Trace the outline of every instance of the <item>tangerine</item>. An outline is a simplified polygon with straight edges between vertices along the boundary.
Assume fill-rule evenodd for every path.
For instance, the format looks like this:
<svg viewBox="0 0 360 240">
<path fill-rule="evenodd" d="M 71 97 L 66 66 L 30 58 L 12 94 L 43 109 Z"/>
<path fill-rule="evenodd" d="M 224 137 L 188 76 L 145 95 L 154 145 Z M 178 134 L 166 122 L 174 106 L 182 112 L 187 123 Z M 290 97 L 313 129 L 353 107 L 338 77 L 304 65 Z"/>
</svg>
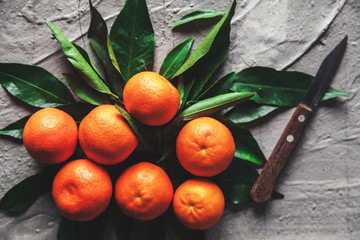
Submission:
<svg viewBox="0 0 360 240">
<path fill-rule="evenodd" d="M 78 139 L 78 128 L 76 123 L 70 115 L 61 110 L 54 108 L 45 108 L 36 112 L 29 118 L 24 127 L 23 134 L 23 142 L 26 149 L 30 156 L 40 163 L 49 164 L 57 164 L 66 161 L 74 152 L 76 148 Z"/>
<path fill-rule="evenodd" d="M 173 186 L 168 176 L 163 169 L 151 163 L 146 162 L 142 162 L 131 166 L 124 171 L 117 180 L 115 187 L 115 199 L 121 210 L 127 215 L 139 220 L 151 220 L 163 214 L 169 208 L 173 195 Z"/>
<path fill-rule="evenodd" d="M 125 119 L 122 115 L 116 108 L 114 105 L 100 105 L 92 110 L 81 122 L 79 128 L 79 142 L 85 154 L 91 159 L 101 164 L 109 165 L 116 164 L 123 161 L 131 154 L 138 144 L 138 139 Z"/>
<path fill-rule="evenodd" d="M 179 107 L 180 101 L 180 97 L 176 88 L 166 79 L 162 76 L 154 72 L 147 71 L 141 72 L 135 75 L 126 83 L 123 94 L 123 98 L 125 107 L 129 113 L 131 115 L 137 120 L 145 125 L 156 126 L 162 125 L 170 121 L 175 115 Z"/>
<path fill-rule="evenodd" d="M 195 175 L 204 177 L 208 177 L 216 175 L 225 170 L 230 164 L 233 158 L 235 151 L 235 143 L 230 130 L 223 124 L 214 118 L 206 117 L 200 117 L 189 122 L 183 127 L 178 135 L 176 142 L 176 152 L 179 162 L 186 170 Z"/>
<path fill-rule="evenodd" d="M 223 213 L 225 205 L 225 202 L 223 194 L 220 188 L 213 182 L 207 179 L 190 179 L 183 183 L 176 189 L 173 200 L 173 206 L 174 212 L 178 220 L 185 226 L 194 230 L 205 230 L 210 228 L 216 224 L 220 219 Z"/>
<path fill-rule="evenodd" d="M 58 209 L 63 216 L 69 219 L 77 221 L 88 221 L 93 219 L 100 215 L 107 207 L 109 205 L 112 194 L 112 183 L 109 175 L 103 167 L 87 159 L 78 159 L 70 162 L 63 166 L 54 178 L 52 190 L 52 195 Z"/>
</svg>

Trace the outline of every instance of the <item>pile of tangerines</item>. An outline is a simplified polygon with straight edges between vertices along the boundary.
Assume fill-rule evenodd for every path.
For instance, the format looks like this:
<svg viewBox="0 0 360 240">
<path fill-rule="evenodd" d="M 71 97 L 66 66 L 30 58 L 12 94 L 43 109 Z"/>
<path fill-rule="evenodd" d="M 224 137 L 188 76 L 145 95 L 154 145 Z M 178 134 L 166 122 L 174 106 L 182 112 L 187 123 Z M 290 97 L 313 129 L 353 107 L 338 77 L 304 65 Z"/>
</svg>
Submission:
<svg viewBox="0 0 360 240">
<path fill-rule="evenodd" d="M 123 116 L 114 105 L 100 105 L 95 108 L 81 121 L 79 128 L 72 117 L 59 109 L 47 108 L 40 110 L 31 116 L 25 126 L 23 134 L 24 144 L 31 157 L 43 164 L 58 164 L 64 162 L 70 158 L 76 149 L 78 142 L 88 159 L 81 159 L 69 161 L 59 171 L 53 180 L 52 195 L 55 203 L 62 215 L 69 219 L 77 221 L 89 221 L 100 215 L 107 207 L 113 195 L 113 185 L 110 177 L 103 165 L 113 165 L 125 161 L 135 149 L 139 142 L 138 138 Z M 210 228 L 220 219 L 224 210 L 224 197 L 220 188 L 207 178 L 218 174 L 226 169 L 232 161 L 235 151 L 235 145 L 234 140 L 229 129 L 219 121 L 209 117 L 200 117 L 189 122 L 181 129 L 176 139 L 176 156 L 183 167 L 195 177 L 184 182 L 174 191 L 172 183 L 166 172 L 158 165 L 145 161 L 132 165 L 122 172 L 115 183 L 114 190 L 115 200 L 124 214 L 139 220 L 150 220 L 158 217 L 167 211 L 171 203 L 176 216 L 182 224 L 192 229 L 201 230 Z M 143 124 L 151 126 L 160 126 L 166 124 L 176 115 L 180 102 L 180 97 L 176 88 L 167 80 L 159 74 L 152 72 L 142 72 L 135 75 L 126 83 L 123 94 L 124 105 L 127 112 L 135 119 Z"/>
</svg>

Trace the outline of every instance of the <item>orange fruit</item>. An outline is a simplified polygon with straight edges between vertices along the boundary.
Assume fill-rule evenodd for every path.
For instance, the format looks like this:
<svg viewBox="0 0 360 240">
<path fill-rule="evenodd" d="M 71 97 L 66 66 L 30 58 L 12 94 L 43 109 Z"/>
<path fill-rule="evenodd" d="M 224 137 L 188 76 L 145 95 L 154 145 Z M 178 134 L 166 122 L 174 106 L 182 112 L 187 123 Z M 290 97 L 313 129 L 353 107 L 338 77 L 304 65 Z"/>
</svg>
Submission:
<svg viewBox="0 0 360 240">
<path fill-rule="evenodd" d="M 54 178 L 52 189 L 52 195 L 58 209 L 63 216 L 69 219 L 77 221 L 88 221 L 93 219 L 100 215 L 108 206 L 112 195 L 112 183 L 109 175 L 103 167 L 87 159 L 80 159 L 78 160 L 72 161 L 63 166 Z"/>
<path fill-rule="evenodd" d="M 230 164 L 233 158 L 235 151 L 235 143 L 232 135 L 229 129 L 222 123 L 210 117 L 203 117 L 192 120 L 181 129 L 176 141 L 176 151 L 179 162 L 186 170 L 195 175 L 204 177 L 208 177 L 216 175 L 225 170 Z"/>
<path fill-rule="evenodd" d="M 169 208 L 173 195 L 173 186 L 168 176 L 163 169 L 151 163 L 146 162 L 142 162 L 131 166 L 124 171 L 117 180 L 115 187 L 115 199 L 121 210 L 127 215 L 139 220 L 151 220 L 163 214 Z"/>
<path fill-rule="evenodd" d="M 170 121 L 175 115 L 178 109 L 180 102 L 180 97 L 176 88 L 166 79 L 162 76 L 154 72 L 147 71 L 141 72 L 133 76 L 126 84 L 123 93 L 123 99 L 125 107 L 129 113 L 131 115 L 137 120 L 145 125 L 156 126 L 162 125 Z"/>
<path fill-rule="evenodd" d="M 190 179 L 183 183 L 176 189 L 173 200 L 173 207 L 175 215 L 182 224 L 191 229 L 196 230 L 203 230 L 208 229 L 215 225 L 220 219 L 223 213 L 225 204 L 224 196 L 220 188 L 216 184 L 209 180 L 205 179 Z"/>
<path fill-rule="evenodd" d="M 23 136 L 23 142 L 26 149 L 32 158 L 41 163 L 48 164 L 55 164 L 63 162 L 69 158 L 74 152 L 76 148 L 78 139 L 78 131 L 77 124 L 71 116 L 63 111 L 55 108 L 44 108 L 33 114 L 28 120 L 24 127 Z"/>
<path fill-rule="evenodd" d="M 120 112 L 116 109 L 114 105 L 100 105 L 91 111 L 81 122 L 79 128 L 79 142 L 85 154 L 91 159 L 101 164 L 111 165 L 112 164 L 116 164 L 125 160 L 133 151 L 137 147 L 138 139 L 127 122 Z"/>
</svg>

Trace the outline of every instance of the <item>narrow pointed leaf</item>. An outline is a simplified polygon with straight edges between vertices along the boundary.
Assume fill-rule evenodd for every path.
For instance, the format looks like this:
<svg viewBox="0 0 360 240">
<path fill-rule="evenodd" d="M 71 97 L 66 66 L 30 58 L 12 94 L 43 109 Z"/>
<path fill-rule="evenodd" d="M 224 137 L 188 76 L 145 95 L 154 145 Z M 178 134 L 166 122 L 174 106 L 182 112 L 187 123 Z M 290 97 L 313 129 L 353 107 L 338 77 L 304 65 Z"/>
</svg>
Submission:
<svg viewBox="0 0 360 240">
<path fill-rule="evenodd" d="M 27 178 L 22 181 L 9 190 L 3 197 L 0 201 L 0 209 L 8 212 L 17 213 L 25 210 L 29 207 L 43 194 L 51 190 L 52 182 L 55 175 L 59 167 L 57 166 L 52 166 L 47 168 L 41 172 Z"/>
<path fill-rule="evenodd" d="M 227 93 L 229 92 L 230 87 L 231 87 L 236 75 L 235 71 L 230 73 L 224 76 L 216 81 L 205 91 L 196 99 L 204 99 Z"/>
<path fill-rule="evenodd" d="M 22 136 L 24 127 L 26 123 L 30 116 L 26 116 L 10 124 L 4 128 L 0 130 L 0 135 L 10 136 L 11 137 L 20 140 L 22 140 Z"/>
<path fill-rule="evenodd" d="M 110 54 L 114 50 L 108 48 L 112 48 L 110 44 L 107 43 L 109 38 L 107 26 L 105 21 L 102 17 L 100 13 L 94 8 L 90 0 L 89 1 L 91 16 L 91 20 L 89 29 L 88 34 L 88 38 L 98 56 L 102 63 L 106 72 L 108 81 L 107 81 L 109 85 L 111 90 L 119 96 L 123 95 L 122 94 L 122 90 L 125 84 L 120 73 L 113 64 Z"/>
<path fill-rule="evenodd" d="M 22 101 L 30 105 L 43 108 L 48 107 L 55 107 L 72 103 L 74 102 L 72 95 L 63 82 L 62 82 L 49 72 L 42 68 L 37 66 L 14 63 L 0 63 L 0 84 L 12 95 Z"/>
<path fill-rule="evenodd" d="M 107 95 L 97 91 L 92 88 L 87 84 L 86 84 L 80 76 L 76 73 L 64 73 L 63 75 L 72 90 L 78 97 L 91 104 L 94 105 L 108 104 L 111 102 L 110 101 Z"/>
<path fill-rule="evenodd" d="M 313 78 L 313 76 L 299 72 L 293 71 L 276 71 L 275 69 L 264 67 L 253 67 L 251 68 L 245 69 L 237 74 L 233 84 L 231 90 L 235 92 L 246 92 L 251 91 L 255 93 L 252 99 L 253 100 L 258 103 L 263 104 L 279 106 L 290 106 L 288 107 L 296 106 L 302 99 Z M 329 89 L 323 98 L 323 100 L 330 99 L 339 96 L 346 96 L 349 94 L 330 88 Z"/>
<path fill-rule="evenodd" d="M 207 99 L 200 101 L 189 107 L 182 112 L 180 116 L 182 116 L 184 121 L 191 120 L 198 117 L 207 116 L 218 112 L 224 109 L 228 108 L 237 104 L 245 101 L 253 96 L 253 93 L 248 92 L 246 93 L 229 93 L 220 95 Z"/>
<path fill-rule="evenodd" d="M 177 89 L 179 93 L 180 97 L 180 102 L 179 109 L 182 110 L 186 102 L 191 89 L 194 84 L 195 80 L 193 77 L 190 81 L 186 81 L 185 83 L 183 76 L 179 76 L 178 84 Z"/>
<path fill-rule="evenodd" d="M 194 40 L 194 38 L 189 38 L 178 45 L 169 52 L 165 58 L 161 66 L 159 73 L 167 79 L 169 79 L 177 72 L 184 62 L 190 50 Z"/>
<path fill-rule="evenodd" d="M 241 104 L 239 104 L 224 114 L 226 116 L 235 123 L 247 123 L 256 120 L 265 116 L 278 109 L 278 107 L 265 105 L 258 104 L 252 101 L 248 101 L 248 102 Z"/>
<path fill-rule="evenodd" d="M 219 22 L 213 29 L 205 38 L 177 72 L 175 73 L 173 77 L 179 76 L 190 68 L 201 59 L 205 57 L 212 60 L 210 65 L 207 66 L 208 74 L 206 75 L 212 75 L 218 65 L 220 65 L 225 59 L 227 55 L 228 50 L 230 41 L 229 35 L 230 31 L 230 22 L 234 14 L 236 3 L 236 1 L 234 1 L 230 9 L 227 13 Z M 208 52 L 211 56 L 205 56 L 209 54 Z"/>
<path fill-rule="evenodd" d="M 189 13 L 184 16 L 176 23 L 171 27 L 173 28 L 191 22 L 195 20 L 210 18 L 212 18 L 224 15 L 226 13 L 224 12 L 208 10 L 196 10 L 196 11 Z"/>
<path fill-rule="evenodd" d="M 48 27 L 50 28 L 61 47 L 63 51 L 67 58 L 73 66 L 74 68 L 85 81 L 93 88 L 98 91 L 109 95 L 116 99 L 119 97 L 112 93 L 106 84 L 102 80 L 99 75 L 82 55 L 78 50 L 61 32 L 53 23 L 47 22 Z"/>
<path fill-rule="evenodd" d="M 153 63 L 155 43 L 155 35 L 152 26 L 147 6 L 145 0 L 127 0 L 123 8 L 115 20 L 110 32 L 110 38 L 116 58 L 125 81 L 127 81 L 134 75 L 139 72 L 146 70 L 151 71 L 153 67 Z"/>
<path fill-rule="evenodd" d="M 120 107 L 116 105 L 117 110 L 119 111 L 126 120 L 136 135 L 143 144 L 150 152 L 155 153 L 156 153 L 157 149 L 156 145 L 154 144 L 154 140 L 148 135 L 146 130 L 134 119 L 123 109 Z"/>
<path fill-rule="evenodd" d="M 259 166 L 264 166 L 266 159 L 264 155 L 257 142 L 249 130 L 242 126 L 238 124 L 231 122 L 230 120 L 222 122 L 227 126 L 231 132 L 234 138 L 236 149 L 234 157 L 247 161 Z"/>
<path fill-rule="evenodd" d="M 87 51 L 78 45 L 74 43 L 72 43 L 74 47 L 78 50 L 81 55 L 91 67 L 98 76 L 102 81 L 104 80 L 101 75 L 99 71 L 90 57 L 90 55 L 86 52 Z"/>
</svg>

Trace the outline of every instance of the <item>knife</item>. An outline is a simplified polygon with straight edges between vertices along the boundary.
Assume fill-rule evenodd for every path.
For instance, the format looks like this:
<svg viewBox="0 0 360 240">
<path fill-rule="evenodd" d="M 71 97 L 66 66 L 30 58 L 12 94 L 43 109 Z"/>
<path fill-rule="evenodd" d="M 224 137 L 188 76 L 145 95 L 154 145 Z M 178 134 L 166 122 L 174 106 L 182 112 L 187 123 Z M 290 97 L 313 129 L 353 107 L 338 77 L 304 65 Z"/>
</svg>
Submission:
<svg viewBox="0 0 360 240">
<path fill-rule="evenodd" d="M 255 202 L 264 202 L 270 199 L 277 179 L 280 173 L 287 161 L 296 145 L 313 110 L 315 109 L 325 93 L 339 66 L 347 45 L 347 35 L 330 53 L 323 61 L 318 71 L 307 90 L 302 101 L 298 105 L 276 145 L 273 151 L 251 190 L 250 195 Z"/>
</svg>

